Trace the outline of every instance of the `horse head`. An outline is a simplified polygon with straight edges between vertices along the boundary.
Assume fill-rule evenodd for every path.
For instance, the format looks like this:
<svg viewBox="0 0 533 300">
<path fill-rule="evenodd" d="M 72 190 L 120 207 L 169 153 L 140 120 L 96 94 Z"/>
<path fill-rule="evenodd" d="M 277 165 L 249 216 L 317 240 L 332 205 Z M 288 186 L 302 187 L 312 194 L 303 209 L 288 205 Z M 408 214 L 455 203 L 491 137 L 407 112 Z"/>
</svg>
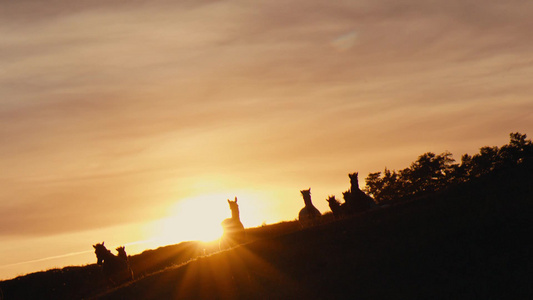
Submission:
<svg viewBox="0 0 533 300">
<path fill-rule="evenodd" d="M 331 208 L 331 206 L 336 206 L 340 205 L 340 203 L 336 198 L 334 195 L 333 196 L 329 196 L 326 200 L 329 204 Z"/>
<path fill-rule="evenodd" d="M 350 173 L 349 175 L 351 187 L 351 191 L 358 190 L 359 188 L 358 176 L 358 172 L 354 172 L 356 173 Z"/>
<path fill-rule="evenodd" d="M 300 191 L 304 200 L 304 203 L 307 205 L 305 206 L 311 205 L 311 188 L 308 188 L 310 189 Z"/>
<path fill-rule="evenodd" d="M 234 201 L 229 200 L 229 199 L 227 200 L 232 214 L 232 218 L 239 218 L 239 208 L 237 202 L 237 198 L 236 196 Z"/>
<path fill-rule="evenodd" d="M 106 254 L 110 251 L 104 246 L 104 242 L 100 243 L 102 244 L 99 243 L 95 245 L 93 245 L 93 247 L 95 250 L 95 254 L 97 258 L 97 263 L 98 265 L 102 265 L 105 259 Z"/>
<path fill-rule="evenodd" d="M 332 212 L 335 218 L 338 218 L 342 214 L 341 203 L 337 200 L 335 196 L 333 195 L 334 196 L 330 196 L 325 200 L 327 201 Z"/>
<path fill-rule="evenodd" d="M 126 261 L 128 259 L 125 249 L 125 247 L 123 246 L 116 248 L 116 250 L 118 253 L 118 257 L 119 257 L 124 260 Z"/>
</svg>

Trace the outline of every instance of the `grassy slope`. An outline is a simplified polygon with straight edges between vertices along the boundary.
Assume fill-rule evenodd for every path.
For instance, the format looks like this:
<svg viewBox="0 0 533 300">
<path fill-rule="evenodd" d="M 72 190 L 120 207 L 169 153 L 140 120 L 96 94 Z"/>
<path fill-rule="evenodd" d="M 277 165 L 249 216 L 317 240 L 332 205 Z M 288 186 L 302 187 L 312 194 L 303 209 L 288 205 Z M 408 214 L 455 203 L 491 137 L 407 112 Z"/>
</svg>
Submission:
<svg viewBox="0 0 533 300">
<path fill-rule="evenodd" d="M 533 241 L 531 216 L 533 200 L 533 170 L 531 166 L 501 171 L 466 185 L 456 187 L 431 197 L 371 212 L 348 219 L 272 238 L 259 240 L 240 247 L 196 260 L 177 268 L 171 268 L 130 284 L 105 295 L 104 299 L 155 299 L 200 298 L 280 299 L 309 298 L 326 299 L 349 298 L 417 298 L 432 299 L 436 298 L 489 299 L 531 298 L 533 294 L 529 246 Z"/>
<path fill-rule="evenodd" d="M 109 283 L 104 279 L 101 268 L 95 264 L 84 266 L 67 267 L 60 269 L 53 269 L 46 271 L 37 272 L 18 277 L 10 280 L 0 281 L 0 299 L 76 299 L 93 297 L 109 289 Z M 129 257 L 131 267 L 137 280 L 166 268 L 183 264 L 197 257 L 218 251 L 218 242 L 206 243 L 195 241 L 189 241 L 152 250 L 147 250 L 140 254 Z M 250 240 L 264 239 L 301 229 L 296 221 L 291 221 L 255 228 L 247 228 L 247 235 Z"/>
<path fill-rule="evenodd" d="M 205 246 L 190 242 L 148 251 L 131 258 L 132 266 L 140 278 L 132 283 L 101 294 L 105 288 L 99 281 L 100 275 L 95 265 L 32 274 L 13 280 L 0 283 L 6 299 L 50 299 L 91 297 L 100 293 L 98 298 L 111 299 L 153 299 L 204 298 L 251 299 L 310 298 L 314 299 L 355 298 L 456 298 L 471 299 L 532 298 L 532 268 L 528 251 L 533 238 L 531 216 L 533 212 L 533 168 L 531 164 L 512 170 L 500 171 L 489 176 L 430 197 L 377 210 L 346 219 L 299 231 L 293 221 L 249 230 L 249 235 L 254 241 L 239 247 L 180 264 L 198 255 Z"/>
</svg>

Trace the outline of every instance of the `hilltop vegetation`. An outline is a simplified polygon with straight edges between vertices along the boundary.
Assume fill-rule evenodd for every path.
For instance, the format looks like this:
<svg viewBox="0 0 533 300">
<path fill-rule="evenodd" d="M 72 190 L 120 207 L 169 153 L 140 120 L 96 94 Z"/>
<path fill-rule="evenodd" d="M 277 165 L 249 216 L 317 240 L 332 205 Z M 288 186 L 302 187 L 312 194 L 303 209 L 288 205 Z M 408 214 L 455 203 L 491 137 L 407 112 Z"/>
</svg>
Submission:
<svg viewBox="0 0 533 300">
<path fill-rule="evenodd" d="M 438 155 L 429 151 L 422 155 L 408 167 L 398 171 L 386 169 L 382 172 L 370 173 L 366 179 L 366 192 L 373 196 L 378 203 L 388 203 L 425 195 L 444 190 L 457 184 L 464 183 L 499 170 L 515 167 L 533 158 L 533 145 L 526 135 L 518 133 L 510 133 L 510 143 L 500 147 L 494 146 L 485 146 L 481 148 L 479 153 L 472 156 L 465 154 L 461 156 L 461 163 L 456 163 L 450 152 L 445 152 Z"/>
<path fill-rule="evenodd" d="M 380 202 L 389 205 L 335 221 L 327 217 L 321 225 L 301 230 L 297 222 L 286 222 L 247 230 L 250 242 L 227 251 L 217 252 L 216 245 L 188 242 L 147 251 L 129 258 L 137 280 L 112 289 L 103 281 L 98 266 L 73 267 L 31 274 L 0 283 L 6 299 L 76 299 L 85 298 L 120 299 L 298 299 L 410 298 L 483 299 L 527 299 L 533 296 L 529 246 L 533 241 L 531 216 L 533 212 L 533 159 L 531 142 L 523 134 L 511 134 L 511 144 L 500 147 L 482 147 L 479 155 L 463 156 L 461 164 L 454 164 L 451 155 L 423 155 L 407 169 L 382 175 L 372 172 L 367 179 L 367 190 Z M 395 187 L 398 198 L 391 197 Z"/>
</svg>

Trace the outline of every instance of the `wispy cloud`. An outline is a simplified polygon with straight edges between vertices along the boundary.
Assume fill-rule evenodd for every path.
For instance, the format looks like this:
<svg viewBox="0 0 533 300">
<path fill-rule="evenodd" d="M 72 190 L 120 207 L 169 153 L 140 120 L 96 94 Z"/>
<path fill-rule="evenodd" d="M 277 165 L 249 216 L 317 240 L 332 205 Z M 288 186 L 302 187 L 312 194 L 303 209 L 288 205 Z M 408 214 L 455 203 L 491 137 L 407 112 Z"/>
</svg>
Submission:
<svg viewBox="0 0 533 300">
<path fill-rule="evenodd" d="M 532 128 L 531 76 L 533 72 L 531 2 L 515 0 L 501 5 L 497 0 L 480 3 L 469 1 L 353 1 L 334 3 L 303 1 L 252 3 L 245 1 L 135 1 L 57 1 L 15 1 L 3 4 L 0 13 L 0 104 L 0 158 L 1 234 L 43 234 L 135 221 L 142 218 L 156 218 L 160 208 L 190 192 L 191 179 L 214 174 L 231 178 L 247 178 L 247 184 L 294 185 L 325 182 L 323 189 L 342 186 L 346 171 L 367 172 L 407 164 L 424 151 L 472 151 L 485 143 L 502 144 L 510 131 L 527 131 Z M 333 178 L 341 183 L 332 186 Z"/>
</svg>

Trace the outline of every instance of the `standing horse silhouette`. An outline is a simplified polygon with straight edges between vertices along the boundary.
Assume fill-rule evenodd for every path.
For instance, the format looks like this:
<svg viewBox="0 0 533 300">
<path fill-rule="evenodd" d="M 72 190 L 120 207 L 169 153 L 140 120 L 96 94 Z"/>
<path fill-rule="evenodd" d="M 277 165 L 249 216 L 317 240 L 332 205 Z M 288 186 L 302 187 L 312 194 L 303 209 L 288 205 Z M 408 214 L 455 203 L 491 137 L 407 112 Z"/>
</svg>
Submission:
<svg viewBox="0 0 533 300">
<path fill-rule="evenodd" d="M 339 218 L 343 217 L 344 213 L 342 207 L 341 208 L 341 203 L 337 200 L 335 196 L 334 195 L 328 197 L 327 201 L 331 210 L 333 214 L 335 219 L 339 219 Z"/>
<path fill-rule="evenodd" d="M 223 229 L 223 234 L 220 241 L 219 245 L 220 249 L 224 249 L 229 248 L 244 242 L 245 240 L 245 232 L 244 227 L 240 220 L 239 210 L 237 202 L 237 196 L 234 201 L 227 199 L 231 212 L 231 218 L 228 218 L 222 221 L 221 225 Z"/>
<path fill-rule="evenodd" d="M 123 246 L 119 246 L 121 247 L 116 248 L 116 250 L 118 253 L 118 257 L 120 258 L 128 264 L 129 267 L 129 260 L 125 250 L 125 247 Z"/>
<path fill-rule="evenodd" d="M 97 264 L 102 266 L 103 272 L 105 277 L 114 285 L 116 285 L 133 279 L 133 273 L 130 269 L 126 252 L 124 247 L 116 248 L 120 255 L 116 256 L 109 251 L 104 245 L 104 241 L 100 244 L 93 245 L 97 259 Z"/>
<path fill-rule="evenodd" d="M 300 191 L 304 199 L 305 207 L 300 210 L 299 214 L 299 218 L 300 224 L 304 227 L 306 227 L 317 224 L 321 216 L 320 211 L 312 204 L 310 188 L 307 190 L 302 190 Z"/>
<path fill-rule="evenodd" d="M 377 206 L 373 198 L 364 193 L 359 187 L 358 178 L 358 172 L 349 174 L 351 188 L 349 190 L 343 193 L 345 202 L 346 203 L 342 204 L 343 213 L 348 214 L 352 214 L 362 212 Z"/>
</svg>

